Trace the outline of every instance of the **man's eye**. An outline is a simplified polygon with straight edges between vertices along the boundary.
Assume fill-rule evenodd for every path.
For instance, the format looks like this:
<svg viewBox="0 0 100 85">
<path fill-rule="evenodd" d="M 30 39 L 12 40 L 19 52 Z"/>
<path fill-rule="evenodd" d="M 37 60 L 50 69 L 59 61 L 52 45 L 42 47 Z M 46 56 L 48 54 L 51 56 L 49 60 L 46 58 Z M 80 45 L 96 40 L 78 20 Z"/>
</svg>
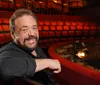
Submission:
<svg viewBox="0 0 100 85">
<path fill-rule="evenodd" d="M 37 29 L 37 27 L 33 27 L 33 29 Z"/>
<path fill-rule="evenodd" d="M 27 29 L 22 29 L 23 32 L 27 31 Z"/>
</svg>

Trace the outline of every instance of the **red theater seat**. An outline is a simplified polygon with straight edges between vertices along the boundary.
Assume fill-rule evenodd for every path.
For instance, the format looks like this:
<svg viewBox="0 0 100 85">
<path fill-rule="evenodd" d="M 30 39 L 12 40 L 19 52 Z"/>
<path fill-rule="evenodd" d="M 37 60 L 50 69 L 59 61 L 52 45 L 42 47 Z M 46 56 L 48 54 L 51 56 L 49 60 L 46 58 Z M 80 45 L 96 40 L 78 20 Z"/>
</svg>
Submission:
<svg viewBox="0 0 100 85">
<path fill-rule="evenodd" d="M 21 8 L 21 4 L 17 3 L 16 6 L 16 8 Z"/>
<path fill-rule="evenodd" d="M 12 40 L 11 34 L 9 33 L 5 33 L 5 34 L 7 41 L 8 41 Z"/>
<path fill-rule="evenodd" d="M 55 42 L 57 43 L 62 41 L 61 40 L 60 38 L 55 38 Z"/>
<path fill-rule="evenodd" d="M 0 24 L 2 24 L 2 19 L 0 17 Z"/>
<path fill-rule="evenodd" d="M 49 45 L 49 40 L 48 39 L 44 39 L 42 44 L 44 48 L 48 47 Z"/>
<path fill-rule="evenodd" d="M 75 36 L 80 37 L 82 36 L 82 31 L 75 31 Z"/>
<path fill-rule="evenodd" d="M 57 25 L 63 25 L 63 21 L 57 21 Z"/>
<path fill-rule="evenodd" d="M 36 1 L 34 3 L 36 8 L 39 8 L 40 7 L 40 3 Z"/>
<path fill-rule="evenodd" d="M 62 35 L 63 37 L 67 37 L 68 35 L 68 31 L 62 31 Z"/>
<path fill-rule="evenodd" d="M 42 28 L 42 26 L 38 26 L 38 30 L 40 31 L 44 30 Z"/>
<path fill-rule="evenodd" d="M 57 25 L 56 21 L 51 21 L 51 25 Z"/>
<path fill-rule="evenodd" d="M 42 33 L 42 31 L 39 31 L 39 37 L 42 38 L 43 38 Z"/>
<path fill-rule="evenodd" d="M 50 46 L 51 45 L 55 43 L 55 39 L 51 39 L 50 37 L 49 42 Z"/>
<path fill-rule="evenodd" d="M 46 48 L 47 46 L 48 41 L 46 40 L 39 40 L 39 46 L 42 48 Z"/>
<path fill-rule="evenodd" d="M 75 30 L 77 28 L 74 26 L 70 26 L 70 30 Z"/>
<path fill-rule="evenodd" d="M 0 31 L 3 31 L 1 24 L 0 26 Z"/>
<path fill-rule="evenodd" d="M 83 22 L 77 22 L 77 25 L 83 25 Z"/>
<path fill-rule="evenodd" d="M 66 31 L 70 29 L 69 26 L 63 26 L 63 30 L 67 30 Z"/>
<path fill-rule="evenodd" d="M 0 43 L 2 43 L 6 41 L 6 36 L 4 34 L 0 34 Z"/>
<path fill-rule="evenodd" d="M 54 26 L 50 26 L 50 30 L 54 31 L 55 29 L 56 31 L 56 27 Z"/>
<path fill-rule="evenodd" d="M 3 24 L 3 18 L 0 18 L 0 24 Z"/>
<path fill-rule="evenodd" d="M 48 21 L 44 21 L 44 25 L 50 25 L 50 22 Z"/>
<path fill-rule="evenodd" d="M 38 25 L 44 25 L 44 22 L 42 21 L 38 21 Z"/>
<path fill-rule="evenodd" d="M 76 1 L 71 1 L 70 5 L 72 8 L 76 8 L 78 6 L 78 2 Z"/>
<path fill-rule="evenodd" d="M 77 22 L 71 22 L 72 27 L 73 26 L 77 25 Z"/>
<path fill-rule="evenodd" d="M 56 38 L 57 37 L 61 37 L 62 35 L 61 31 L 55 31 Z"/>
<path fill-rule="evenodd" d="M 65 25 L 71 25 L 71 22 L 65 21 Z"/>
<path fill-rule="evenodd" d="M 77 7 L 83 7 L 83 2 L 82 1 L 78 1 L 77 5 L 79 6 Z"/>
<path fill-rule="evenodd" d="M 48 31 L 49 30 L 49 26 L 43 26 L 43 30 Z"/>
<path fill-rule="evenodd" d="M 89 25 L 89 22 L 83 22 L 83 25 Z"/>
<path fill-rule="evenodd" d="M 0 9 L 2 6 L 2 1 L 0 1 Z"/>
<path fill-rule="evenodd" d="M 43 38 L 48 38 L 49 36 L 48 31 L 42 31 L 41 33 Z"/>
<path fill-rule="evenodd" d="M 10 2 L 9 4 L 9 8 L 15 9 L 14 8 L 14 3 Z"/>
<path fill-rule="evenodd" d="M 75 36 L 75 31 L 68 31 L 70 37 L 71 36 Z"/>
<path fill-rule="evenodd" d="M 4 18 L 3 21 L 3 23 L 8 25 L 9 23 L 9 19 L 8 18 Z"/>
<path fill-rule="evenodd" d="M 56 26 L 57 30 L 63 30 L 62 26 Z"/>
<path fill-rule="evenodd" d="M 9 26 L 7 25 L 2 25 L 4 31 L 9 31 Z"/>
<path fill-rule="evenodd" d="M 8 8 L 8 3 L 6 2 L 2 2 L 2 7 L 4 8 Z"/>
<path fill-rule="evenodd" d="M 49 31 L 49 38 L 54 38 L 55 36 L 55 35 L 54 31 Z"/>
<path fill-rule="evenodd" d="M 97 30 L 97 27 L 95 25 L 91 25 L 90 28 L 90 30 Z"/>
<path fill-rule="evenodd" d="M 76 28 L 78 30 L 83 30 L 83 26 L 81 25 L 77 25 Z"/>
<path fill-rule="evenodd" d="M 84 27 L 83 25 L 83 30 L 89 30 L 90 27 L 85 25 Z"/>
</svg>

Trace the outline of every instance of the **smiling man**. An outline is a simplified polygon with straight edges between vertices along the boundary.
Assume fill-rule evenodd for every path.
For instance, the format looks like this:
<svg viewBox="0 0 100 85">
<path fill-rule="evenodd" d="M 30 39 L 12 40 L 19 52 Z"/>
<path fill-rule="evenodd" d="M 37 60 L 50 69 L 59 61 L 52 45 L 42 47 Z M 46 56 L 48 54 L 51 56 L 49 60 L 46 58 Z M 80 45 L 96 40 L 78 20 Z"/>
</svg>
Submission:
<svg viewBox="0 0 100 85">
<path fill-rule="evenodd" d="M 36 81 L 44 85 L 55 85 L 57 84 L 53 82 L 52 79 L 48 78 L 50 77 L 49 73 L 47 69 L 51 69 L 53 72 L 54 73 L 59 73 L 61 71 L 61 67 L 59 61 L 55 59 L 50 59 L 46 56 L 38 45 L 39 35 L 38 29 L 37 26 L 37 20 L 35 16 L 30 10 L 26 9 L 19 9 L 14 12 L 14 13 L 11 17 L 9 22 L 11 35 L 13 39 L 13 42 L 11 42 L 4 46 L 0 49 L 0 76 L 3 80 L 7 82 L 13 79 L 17 77 L 24 77 L 31 78 Z M 9 83 L 5 83 L 7 84 Z"/>
</svg>

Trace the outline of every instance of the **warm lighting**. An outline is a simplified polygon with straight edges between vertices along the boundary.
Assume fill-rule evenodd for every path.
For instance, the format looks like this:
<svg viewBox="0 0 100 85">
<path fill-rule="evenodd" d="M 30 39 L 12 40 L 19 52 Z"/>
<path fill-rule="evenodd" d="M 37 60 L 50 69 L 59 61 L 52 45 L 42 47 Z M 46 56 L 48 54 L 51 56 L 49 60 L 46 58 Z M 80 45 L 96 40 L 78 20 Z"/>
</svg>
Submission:
<svg viewBox="0 0 100 85">
<path fill-rule="evenodd" d="M 62 5 L 67 6 L 69 5 L 65 3 Z"/>
<path fill-rule="evenodd" d="M 62 3 L 61 0 L 53 0 L 54 3 L 61 4 Z"/>
<path fill-rule="evenodd" d="M 9 1 L 13 3 L 13 0 L 9 0 Z"/>
<path fill-rule="evenodd" d="M 52 0 L 56 3 L 57 3 L 57 0 Z"/>
<path fill-rule="evenodd" d="M 39 1 L 40 5 L 42 2 L 43 1 Z"/>
<path fill-rule="evenodd" d="M 80 51 L 75 55 L 80 58 L 84 58 L 86 56 L 84 52 Z"/>
</svg>

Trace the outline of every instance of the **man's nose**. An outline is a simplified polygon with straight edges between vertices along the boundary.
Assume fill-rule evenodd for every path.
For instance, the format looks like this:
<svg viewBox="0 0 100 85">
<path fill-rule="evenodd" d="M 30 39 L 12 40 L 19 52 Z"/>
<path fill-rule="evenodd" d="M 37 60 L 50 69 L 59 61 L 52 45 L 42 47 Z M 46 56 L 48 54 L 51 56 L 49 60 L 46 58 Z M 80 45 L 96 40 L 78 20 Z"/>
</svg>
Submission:
<svg viewBox="0 0 100 85">
<path fill-rule="evenodd" d="M 31 28 L 30 27 L 28 34 L 30 35 L 34 35 L 35 34 L 35 30 L 34 30 Z"/>
</svg>

